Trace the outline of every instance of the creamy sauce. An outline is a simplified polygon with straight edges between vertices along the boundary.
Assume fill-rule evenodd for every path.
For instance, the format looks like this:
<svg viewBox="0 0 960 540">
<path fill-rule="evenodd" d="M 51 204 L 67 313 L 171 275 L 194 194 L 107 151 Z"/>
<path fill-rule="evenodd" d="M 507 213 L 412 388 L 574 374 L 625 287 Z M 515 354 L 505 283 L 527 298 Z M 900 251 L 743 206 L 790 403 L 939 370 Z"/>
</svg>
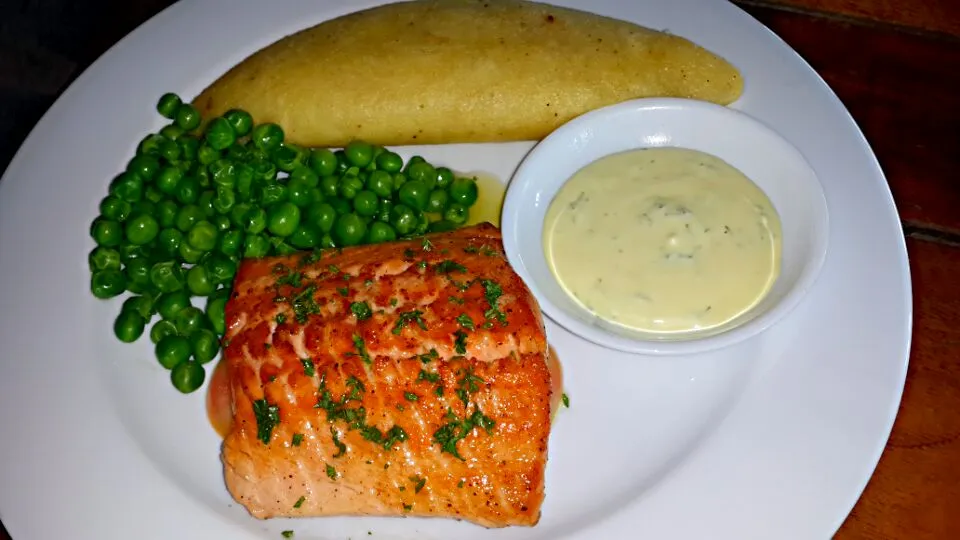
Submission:
<svg viewBox="0 0 960 540">
<path fill-rule="evenodd" d="M 545 218 L 544 237 L 545 254 L 550 267 L 566 292 L 598 317 L 629 329 L 660 333 L 679 333 L 720 328 L 758 303 L 770 289 L 780 272 L 781 228 L 778 215 L 766 195 L 742 173 L 719 158 L 698 151 L 676 148 L 655 148 L 626 151 L 596 160 L 570 178 L 552 201 Z"/>
</svg>

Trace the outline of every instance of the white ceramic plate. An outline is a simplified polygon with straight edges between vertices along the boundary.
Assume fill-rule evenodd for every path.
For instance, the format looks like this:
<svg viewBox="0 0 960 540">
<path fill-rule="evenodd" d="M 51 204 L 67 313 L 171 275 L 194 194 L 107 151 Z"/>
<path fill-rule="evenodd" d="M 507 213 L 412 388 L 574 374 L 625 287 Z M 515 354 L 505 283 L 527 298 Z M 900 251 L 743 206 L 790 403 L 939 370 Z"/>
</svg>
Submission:
<svg viewBox="0 0 960 540">
<path fill-rule="evenodd" d="M 16 540 L 78 539 L 276 539 L 282 529 L 295 529 L 297 539 L 388 538 L 392 539 L 651 538 L 826 538 L 837 529 L 862 491 L 883 449 L 897 409 L 908 359 L 911 324 L 911 293 L 904 242 L 888 187 L 871 151 L 841 103 L 815 73 L 778 38 L 729 3 L 717 0 L 590 1 L 589 9 L 687 36 L 730 59 L 745 74 L 746 93 L 735 106 L 768 124 L 800 149 L 823 182 L 831 217 L 829 254 L 811 294 L 784 321 L 757 337 L 721 353 L 665 359 L 614 353 L 576 339 L 551 323 L 547 330 L 563 361 L 571 408 L 560 413 L 551 438 L 546 500 L 538 527 L 491 531 L 448 520 L 344 518 L 258 522 L 231 501 L 222 483 L 217 440 L 205 417 L 202 391 L 186 397 L 175 394 L 145 339 L 135 345 L 118 344 L 110 328 L 120 302 L 99 302 L 89 294 L 86 255 L 93 245 L 86 233 L 110 178 L 121 169 L 144 133 L 162 126 L 152 107 L 160 93 L 172 90 L 189 97 L 248 54 L 294 30 L 376 2 L 211 0 L 176 4 L 120 42 L 84 73 L 43 117 L 0 181 L 0 517 Z M 532 144 L 408 148 L 459 169 L 484 169 L 506 179 Z"/>
</svg>

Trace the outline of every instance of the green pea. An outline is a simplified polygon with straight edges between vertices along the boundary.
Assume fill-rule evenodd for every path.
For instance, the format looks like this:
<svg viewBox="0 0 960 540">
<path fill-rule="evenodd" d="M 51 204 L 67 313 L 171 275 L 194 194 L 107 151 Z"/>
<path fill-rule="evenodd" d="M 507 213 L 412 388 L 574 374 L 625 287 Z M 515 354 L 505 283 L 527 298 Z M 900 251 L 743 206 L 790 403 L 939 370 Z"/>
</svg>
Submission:
<svg viewBox="0 0 960 540">
<path fill-rule="evenodd" d="M 283 237 L 288 236 L 294 232 L 300 221 L 300 208 L 291 202 L 283 202 L 270 207 L 268 214 L 267 230 L 273 235 Z"/>
<path fill-rule="evenodd" d="M 332 229 L 337 213 L 335 209 L 328 202 L 311 205 L 307 213 L 307 222 L 318 228 L 321 233 L 329 233 Z"/>
<path fill-rule="evenodd" d="M 180 146 L 174 141 L 163 137 L 158 141 L 159 148 L 158 148 L 160 157 L 171 163 L 176 162 L 180 156 Z"/>
<path fill-rule="evenodd" d="M 197 159 L 199 163 L 205 166 L 215 162 L 221 158 L 221 152 L 213 148 L 206 143 L 199 145 L 197 153 Z"/>
<path fill-rule="evenodd" d="M 159 171 L 161 165 L 155 156 L 141 154 L 135 156 L 129 161 L 126 169 L 129 173 L 134 174 L 143 179 L 148 181 L 153 179 Z"/>
<path fill-rule="evenodd" d="M 161 230 L 158 235 L 157 240 L 157 245 L 158 251 L 168 258 L 175 257 L 179 252 L 179 247 L 183 240 L 183 233 L 175 228 L 169 227 Z"/>
<path fill-rule="evenodd" d="M 430 232 L 449 232 L 454 230 L 457 228 L 457 224 L 447 220 L 441 219 L 430 224 L 429 229 Z"/>
<path fill-rule="evenodd" d="M 143 245 L 149 243 L 158 235 L 160 228 L 156 219 L 150 215 L 142 214 L 128 220 L 126 226 L 125 234 L 127 241 L 135 245 Z"/>
<path fill-rule="evenodd" d="M 208 321 L 203 310 L 191 305 L 188 305 L 179 311 L 172 319 L 176 326 L 179 335 L 184 336 L 188 336 L 195 331 L 207 326 Z"/>
<path fill-rule="evenodd" d="M 398 191 L 408 180 L 407 176 L 403 172 L 398 172 L 393 174 L 393 190 Z"/>
<path fill-rule="evenodd" d="M 106 218 L 113 221 L 124 222 L 131 213 L 132 207 L 130 203 L 113 195 L 109 195 L 101 200 L 99 207 L 101 215 Z"/>
<path fill-rule="evenodd" d="M 149 155 L 156 157 L 160 155 L 160 142 L 166 138 L 158 134 L 151 134 L 144 137 L 138 145 L 136 153 L 138 154 Z"/>
<path fill-rule="evenodd" d="M 343 176 L 338 183 L 337 194 L 338 196 L 351 201 L 356 195 L 356 194 L 363 189 L 364 185 L 363 181 L 356 176 Z"/>
<path fill-rule="evenodd" d="M 433 166 L 426 162 L 419 162 L 410 166 L 406 172 L 406 174 L 411 181 L 417 181 L 423 183 L 430 191 L 436 186 L 437 173 Z"/>
<path fill-rule="evenodd" d="M 271 245 L 268 238 L 262 234 L 248 234 L 244 241 L 244 258 L 261 258 L 267 255 L 269 252 Z"/>
<path fill-rule="evenodd" d="M 287 188 L 285 185 L 280 184 L 264 185 L 261 191 L 260 202 L 265 206 L 267 206 L 286 201 L 288 197 Z"/>
<path fill-rule="evenodd" d="M 413 209 L 403 204 L 397 204 L 392 208 L 391 213 L 390 223 L 393 227 L 398 235 L 403 236 L 412 233 L 415 229 L 419 222 L 419 218 Z"/>
<path fill-rule="evenodd" d="M 200 220 L 193 225 L 187 234 L 187 242 L 194 248 L 201 251 L 209 251 L 215 248 L 217 244 L 218 234 L 217 228 L 211 222 L 204 220 Z"/>
<path fill-rule="evenodd" d="M 124 200 L 132 203 L 141 200 L 143 196 L 143 181 L 138 175 L 128 172 L 124 172 L 117 176 L 111 183 L 109 190 L 110 194 Z"/>
<path fill-rule="evenodd" d="M 377 170 L 371 172 L 366 181 L 366 188 L 374 193 L 379 197 L 386 198 L 392 196 L 393 186 L 393 179 L 390 173 L 382 170 Z"/>
<path fill-rule="evenodd" d="M 309 223 L 301 222 L 297 228 L 287 239 L 288 243 L 294 247 L 300 250 L 310 249 L 317 246 L 322 236 L 322 234 L 317 227 Z"/>
<path fill-rule="evenodd" d="M 152 216 L 155 215 L 156 207 L 155 203 L 145 200 L 140 200 L 131 204 L 131 208 L 130 219 L 142 215 L 148 215 Z"/>
<path fill-rule="evenodd" d="M 152 283 L 160 292 L 165 293 L 177 291 L 182 289 L 184 285 L 183 273 L 180 265 L 172 261 L 164 261 L 156 263 L 151 267 L 150 274 L 150 279 Z"/>
<path fill-rule="evenodd" d="M 320 179 L 319 185 L 321 193 L 326 197 L 336 197 L 337 193 L 338 179 L 333 176 L 325 176 Z"/>
<path fill-rule="evenodd" d="M 254 207 L 249 210 L 244 217 L 244 229 L 246 233 L 253 235 L 261 233 L 267 226 L 267 213 L 262 207 Z"/>
<path fill-rule="evenodd" d="M 155 348 L 155 355 L 159 363 L 166 369 L 172 369 L 178 365 L 187 361 L 192 353 L 192 349 L 189 342 L 186 338 L 179 335 L 167 335 L 157 342 Z"/>
<path fill-rule="evenodd" d="M 211 176 L 213 183 L 221 187 L 233 188 L 236 184 L 236 168 L 233 162 L 225 158 L 221 158 L 208 165 L 207 169 Z"/>
<path fill-rule="evenodd" d="M 204 219 L 204 215 L 199 206 L 192 204 L 181 206 L 175 219 L 175 225 L 181 232 L 186 233 L 191 230 L 196 223 Z"/>
<path fill-rule="evenodd" d="M 335 241 L 334 241 L 331 233 L 326 233 L 320 238 L 320 243 L 318 247 L 324 249 L 330 249 L 338 247 Z"/>
<path fill-rule="evenodd" d="M 281 256 L 291 255 L 297 252 L 297 249 L 286 241 L 288 237 L 272 237 L 269 239 L 273 254 Z"/>
<path fill-rule="evenodd" d="M 183 177 L 183 173 L 179 168 L 171 166 L 162 168 L 155 180 L 156 187 L 163 193 L 171 196 L 176 194 L 180 182 Z"/>
<path fill-rule="evenodd" d="M 126 279 L 123 273 L 117 269 L 105 269 L 93 273 L 91 277 L 91 291 L 96 298 L 103 299 L 111 298 L 117 296 L 126 290 Z"/>
<path fill-rule="evenodd" d="M 125 263 L 135 259 L 150 259 L 154 256 L 152 244 L 138 245 L 126 243 L 116 248 L 119 254 L 121 260 Z"/>
<path fill-rule="evenodd" d="M 273 123 L 266 123 L 255 126 L 251 133 L 251 140 L 256 148 L 270 155 L 281 146 L 284 140 L 284 133 L 281 127 Z"/>
<path fill-rule="evenodd" d="M 478 190 L 475 179 L 469 178 L 455 178 L 449 187 L 450 199 L 452 202 L 461 204 L 465 207 L 470 207 L 477 201 L 478 195 Z"/>
<path fill-rule="evenodd" d="M 171 371 L 171 383 L 177 390 L 184 394 L 192 393 L 201 387 L 205 379 L 205 371 L 201 365 L 195 361 L 190 360 L 186 360 L 173 367 Z"/>
<path fill-rule="evenodd" d="M 91 236 L 98 246 L 109 247 L 116 247 L 123 241 L 124 235 L 124 228 L 119 222 L 106 219 L 99 218 L 93 222 L 91 229 Z"/>
<path fill-rule="evenodd" d="M 213 329 L 219 336 L 225 334 L 225 306 L 227 302 L 227 297 L 219 296 L 212 296 L 207 302 L 205 311 Z"/>
<path fill-rule="evenodd" d="M 167 199 L 158 203 L 156 207 L 156 216 L 158 224 L 161 228 L 165 228 L 174 226 L 179 207 L 174 201 Z"/>
<path fill-rule="evenodd" d="M 177 142 L 180 147 L 181 155 L 184 159 L 192 161 L 197 159 L 198 151 L 200 144 L 199 140 L 191 136 L 182 136 L 177 139 Z"/>
<path fill-rule="evenodd" d="M 192 204 L 197 202 L 201 188 L 199 181 L 196 177 L 188 176 L 189 177 L 184 177 L 178 185 L 176 195 L 178 201 L 184 204 Z"/>
<path fill-rule="evenodd" d="M 212 218 L 217 212 L 213 205 L 213 201 L 216 196 L 216 191 L 212 189 L 203 189 L 195 202 L 197 206 L 201 209 L 203 216 L 208 219 Z"/>
<path fill-rule="evenodd" d="M 319 148 L 311 151 L 307 161 L 308 166 L 320 177 L 330 176 L 334 173 L 337 167 L 337 159 L 333 152 L 325 148 Z"/>
<path fill-rule="evenodd" d="M 216 190 L 211 202 L 212 208 L 217 214 L 228 214 L 236 203 L 236 194 L 234 190 L 222 187 L 218 187 Z"/>
<path fill-rule="evenodd" d="M 251 115 L 246 111 L 239 109 L 230 109 L 223 116 L 233 129 L 237 137 L 242 137 L 250 133 L 253 125 L 253 120 Z"/>
<path fill-rule="evenodd" d="M 449 198 L 447 191 L 440 189 L 436 189 L 430 193 L 426 207 L 426 211 L 432 213 L 441 213 L 446 209 Z"/>
<path fill-rule="evenodd" d="M 221 151 L 226 149 L 233 145 L 236 140 L 236 134 L 230 123 L 224 117 L 218 117 L 213 119 L 207 124 L 204 136 L 206 144 L 215 150 Z"/>
<path fill-rule="evenodd" d="M 412 180 L 405 183 L 399 190 L 398 198 L 400 202 L 414 209 L 422 211 L 426 208 L 429 199 L 430 191 L 422 181 Z"/>
<path fill-rule="evenodd" d="M 166 198 L 165 196 L 155 185 L 151 184 L 144 187 L 144 199 L 154 203 L 158 203 Z"/>
<path fill-rule="evenodd" d="M 277 177 L 277 170 L 274 164 L 267 160 L 257 160 L 251 162 L 252 173 L 255 179 L 267 182 L 274 182 Z"/>
<path fill-rule="evenodd" d="M 150 320 L 155 313 L 154 304 L 154 300 L 151 296 L 145 295 L 137 295 L 129 297 L 122 305 L 121 311 L 132 311 L 138 314 L 147 322 Z"/>
<path fill-rule="evenodd" d="M 204 257 L 205 252 L 194 247 L 187 240 L 180 243 L 178 250 L 179 259 L 188 264 L 196 264 Z"/>
<path fill-rule="evenodd" d="M 340 176 L 342 176 L 352 164 L 348 159 L 344 150 L 341 149 L 334 152 L 337 161 L 337 165 L 334 174 Z"/>
<path fill-rule="evenodd" d="M 390 224 L 379 221 L 375 221 L 370 224 L 367 234 L 366 242 L 372 244 L 393 241 L 397 239 L 396 232 Z"/>
<path fill-rule="evenodd" d="M 427 161 L 420 155 L 413 155 L 408 161 L 404 170 L 405 172 L 409 170 L 412 166 L 418 163 L 423 163 Z"/>
<path fill-rule="evenodd" d="M 88 256 L 88 262 L 91 272 L 103 270 L 120 270 L 120 255 L 118 251 L 112 248 L 98 246 L 91 251 Z"/>
<path fill-rule="evenodd" d="M 214 255 L 207 259 L 203 264 L 209 279 L 214 285 L 229 284 L 233 279 L 237 270 L 237 264 L 227 257 L 218 255 Z"/>
<path fill-rule="evenodd" d="M 150 271 L 152 267 L 151 262 L 144 258 L 139 258 L 128 261 L 125 266 L 124 271 L 128 286 L 134 284 L 141 288 L 145 288 L 149 286 L 151 282 L 150 277 Z"/>
<path fill-rule="evenodd" d="M 239 256 L 241 254 L 243 246 L 244 235 L 243 231 L 232 229 L 221 234 L 218 247 L 220 252 L 231 257 Z"/>
<path fill-rule="evenodd" d="M 311 188 L 303 180 L 297 179 L 290 179 L 287 184 L 287 190 L 288 200 L 293 204 L 300 207 L 305 207 L 312 203 L 312 199 Z"/>
<path fill-rule="evenodd" d="M 195 265 L 187 272 L 186 279 L 187 288 L 193 296 L 207 296 L 215 290 L 215 284 L 211 281 L 205 268 L 201 265 Z"/>
<path fill-rule="evenodd" d="M 114 321 L 114 335 L 122 342 L 131 343 L 137 340 L 142 334 L 144 330 L 146 322 L 143 316 L 135 311 L 121 311 Z"/>
<path fill-rule="evenodd" d="M 332 197 L 325 200 L 331 206 L 332 206 L 338 215 L 348 213 L 352 211 L 352 203 L 345 199 L 338 197 Z"/>
<path fill-rule="evenodd" d="M 246 215 L 252 208 L 251 204 L 244 202 L 242 202 L 237 204 L 230 210 L 229 215 L 232 225 L 237 228 L 245 229 L 246 225 Z"/>
<path fill-rule="evenodd" d="M 455 202 L 449 204 L 449 205 L 443 214 L 443 219 L 447 220 L 457 225 L 462 225 L 469 219 L 469 211 L 467 207 L 462 204 Z"/>
<path fill-rule="evenodd" d="M 403 166 L 403 160 L 398 154 L 388 150 L 379 154 L 376 158 L 376 163 L 379 170 L 382 170 L 388 173 L 395 173 L 400 171 Z"/>
<path fill-rule="evenodd" d="M 155 345 L 164 338 L 168 336 L 176 336 L 177 334 L 175 324 L 171 321 L 162 319 L 154 323 L 150 331 L 150 340 Z"/>
<path fill-rule="evenodd" d="M 191 344 L 194 359 L 200 364 L 204 364 L 214 359 L 219 351 L 220 347 L 219 339 L 213 331 L 206 329 L 200 329 L 189 336 L 188 339 Z"/>
<path fill-rule="evenodd" d="M 235 164 L 236 178 L 236 191 L 244 201 L 251 197 L 254 180 L 254 171 L 251 166 L 243 163 Z"/>
<path fill-rule="evenodd" d="M 366 233 L 367 226 L 363 219 L 354 212 L 339 215 L 333 227 L 333 235 L 336 242 L 341 246 L 350 246 L 359 244 L 363 239 Z"/>
<path fill-rule="evenodd" d="M 182 103 L 181 99 L 176 93 L 165 93 L 159 98 L 156 108 L 159 113 L 164 117 L 170 119 L 174 119 Z"/>
<path fill-rule="evenodd" d="M 298 146 L 293 144 L 286 143 L 273 152 L 273 160 L 279 170 L 289 173 L 297 168 L 302 166 L 306 158 L 306 154 L 305 150 Z"/>
<path fill-rule="evenodd" d="M 437 177 L 436 180 L 436 188 L 441 189 L 447 189 L 454 180 L 454 175 L 451 169 L 444 167 L 437 167 L 436 170 Z"/>
<path fill-rule="evenodd" d="M 226 215 L 222 215 L 218 214 L 210 218 L 212 223 L 215 227 L 219 233 L 224 233 L 232 228 L 232 224 L 230 220 Z"/>
<path fill-rule="evenodd" d="M 313 187 L 309 189 L 310 204 L 320 203 L 324 201 L 325 198 L 321 191 L 319 187 Z"/>
<path fill-rule="evenodd" d="M 381 199 L 379 202 L 378 211 L 375 217 L 377 220 L 386 223 L 390 223 L 390 214 L 393 207 L 395 203 L 390 199 Z"/>
<path fill-rule="evenodd" d="M 419 235 L 426 233 L 429 228 L 430 220 L 428 216 L 424 213 L 419 213 L 418 218 L 418 223 L 414 231 L 414 234 Z"/>
<path fill-rule="evenodd" d="M 355 140 L 348 143 L 344 150 L 347 158 L 351 164 L 360 167 L 365 167 L 370 163 L 373 158 L 373 147 L 368 143 Z"/>
<path fill-rule="evenodd" d="M 176 141 L 184 134 L 184 130 L 175 124 L 169 124 L 161 129 L 159 133 L 166 138 L 172 140 Z"/>
<path fill-rule="evenodd" d="M 366 190 L 362 190 L 357 194 L 353 200 L 353 207 L 357 214 L 361 216 L 372 216 L 377 213 L 379 202 L 377 194 L 372 191 Z"/>
<path fill-rule="evenodd" d="M 185 131 L 190 131 L 199 127 L 201 120 L 201 116 L 198 110 L 189 103 L 182 103 L 177 110 L 175 120 L 176 125 Z"/>
</svg>

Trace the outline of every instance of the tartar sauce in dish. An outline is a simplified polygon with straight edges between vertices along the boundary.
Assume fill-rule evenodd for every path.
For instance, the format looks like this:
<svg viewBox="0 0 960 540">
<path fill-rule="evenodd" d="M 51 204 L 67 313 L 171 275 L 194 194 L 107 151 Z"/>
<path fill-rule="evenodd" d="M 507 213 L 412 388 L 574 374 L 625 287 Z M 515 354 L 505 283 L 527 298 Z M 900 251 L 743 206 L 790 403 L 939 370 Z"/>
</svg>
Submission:
<svg viewBox="0 0 960 540">
<path fill-rule="evenodd" d="M 778 215 L 763 191 L 733 166 L 712 155 L 689 149 L 665 147 L 626 151 L 601 158 L 578 171 L 564 185 L 549 206 L 544 223 L 545 256 L 551 269 L 565 291 L 597 317 L 626 328 L 647 332 L 678 334 L 719 328 L 755 306 L 771 288 L 780 271 L 781 227 Z"/>
</svg>

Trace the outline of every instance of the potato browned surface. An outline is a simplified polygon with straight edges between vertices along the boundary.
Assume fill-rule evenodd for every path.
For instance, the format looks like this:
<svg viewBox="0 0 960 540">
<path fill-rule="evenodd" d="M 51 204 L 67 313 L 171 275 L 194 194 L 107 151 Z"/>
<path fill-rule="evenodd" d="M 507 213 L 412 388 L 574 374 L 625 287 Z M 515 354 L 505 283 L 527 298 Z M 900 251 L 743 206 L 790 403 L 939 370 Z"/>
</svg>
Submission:
<svg viewBox="0 0 960 540">
<path fill-rule="evenodd" d="M 341 146 L 354 139 L 392 145 L 525 140 L 539 140 L 561 124 L 589 110 L 633 98 L 660 96 L 696 98 L 725 105 L 738 99 L 743 82 L 737 70 L 725 60 L 683 38 L 611 18 L 545 4 L 514 0 L 416 0 L 382 6 L 332 19 L 282 39 L 248 57 L 203 91 L 193 102 L 207 119 L 237 106 L 250 112 L 257 122 L 279 122 L 290 141 L 308 146 Z"/>
</svg>

